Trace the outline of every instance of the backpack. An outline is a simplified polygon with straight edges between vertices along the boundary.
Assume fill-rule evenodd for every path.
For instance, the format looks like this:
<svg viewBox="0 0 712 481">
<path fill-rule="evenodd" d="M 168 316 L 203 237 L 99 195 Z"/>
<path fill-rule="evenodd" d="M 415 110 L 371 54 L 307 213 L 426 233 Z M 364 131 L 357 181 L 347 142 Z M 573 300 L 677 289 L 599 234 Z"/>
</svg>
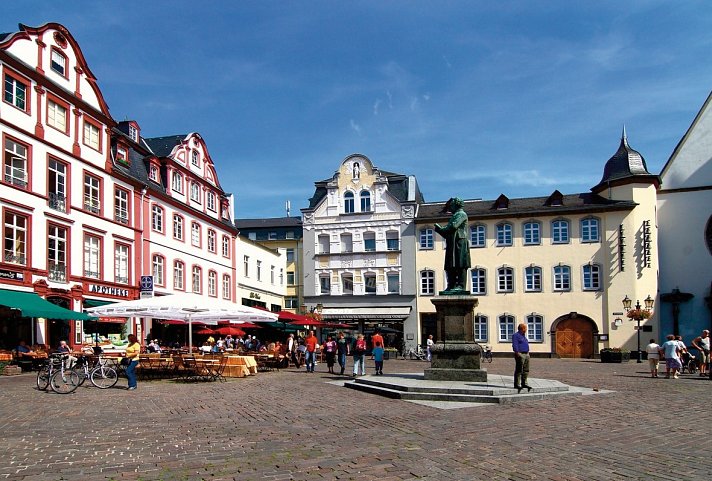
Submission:
<svg viewBox="0 0 712 481">
<path fill-rule="evenodd" d="M 365 352 L 366 350 L 366 343 L 365 339 L 358 339 L 356 342 L 355 346 L 355 350 L 361 352 Z"/>
</svg>

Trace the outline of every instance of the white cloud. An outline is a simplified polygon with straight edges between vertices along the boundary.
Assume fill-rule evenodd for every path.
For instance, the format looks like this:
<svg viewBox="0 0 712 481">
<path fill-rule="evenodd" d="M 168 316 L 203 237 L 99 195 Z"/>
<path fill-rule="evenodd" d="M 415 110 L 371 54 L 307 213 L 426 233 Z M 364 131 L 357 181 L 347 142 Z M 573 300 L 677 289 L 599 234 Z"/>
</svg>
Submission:
<svg viewBox="0 0 712 481">
<path fill-rule="evenodd" d="M 352 119 L 350 119 L 350 125 L 351 129 L 355 132 L 360 136 L 362 135 L 362 130 L 360 126 Z"/>
<path fill-rule="evenodd" d="M 382 102 L 382 100 L 380 98 L 375 100 L 373 107 L 373 113 L 374 115 L 378 115 L 379 113 L 379 109 L 380 105 Z"/>
</svg>

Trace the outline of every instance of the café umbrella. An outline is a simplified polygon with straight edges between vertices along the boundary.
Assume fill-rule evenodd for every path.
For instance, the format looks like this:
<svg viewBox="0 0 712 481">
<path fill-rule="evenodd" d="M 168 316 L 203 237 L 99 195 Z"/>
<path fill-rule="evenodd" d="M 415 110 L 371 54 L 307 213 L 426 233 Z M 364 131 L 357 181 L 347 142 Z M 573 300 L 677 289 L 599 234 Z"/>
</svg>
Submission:
<svg viewBox="0 0 712 481">
<path fill-rule="evenodd" d="M 218 321 L 223 319 L 238 320 L 249 322 L 272 322 L 277 320 L 277 314 L 226 301 L 209 298 L 190 293 L 181 293 L 129 301 L 125 301 L 86 309 L 87 314 L 101 316 L 124 317 L 147 317 L 156 319 L 181 320 L 189 324 L 189 349 L 192 349 L 192 323 L 197 320 L 210 325 L 217 325 Z"/>
</svg>

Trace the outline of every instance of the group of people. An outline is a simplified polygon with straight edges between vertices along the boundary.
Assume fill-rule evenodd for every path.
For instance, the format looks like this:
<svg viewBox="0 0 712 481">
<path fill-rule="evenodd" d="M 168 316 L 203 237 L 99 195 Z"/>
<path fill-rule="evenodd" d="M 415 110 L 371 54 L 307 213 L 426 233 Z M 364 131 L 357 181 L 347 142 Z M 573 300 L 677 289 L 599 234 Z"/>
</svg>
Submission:
<svg viewBox="0 0 712 481">
<path fill-rule="evenodd" d="M 666 374 L 665 378 L 679 378 L 679 373 L 692 356 L 681 337 L 670 334 L 666 338 L 666 342 L 659 346 L 654 339 L 650 339 L 650 344 L 646 345 L 646 350 L 652 378 L 658 378 L 658 366 L 661 359 L 665 359 L 666 369 Z M 710 330 L 703 330 L 701 334 L 692 341 L 691 346 L 699 352 L 694 358 L 699 369 L 699 375 L 704 377 L 708 375 L 708 366 L 710 362 Z"/>
<path fill-rule="evenodd" d="M 309 331 L 302 344 L 298 344 L 291 333 L 286 345 L 288 355 L 298 369 L 301 365 L 298 354 L 299 350 L 303 352 L 306 369 L 306 373 L 313 373 L 317 362 L 316 357 L 319 346 L 323 352 L 329 373 L 336 374 L 334 369 L 337 362 L 340 368 L 339 375 L 344 375 L 347 365 L 347 356 L 353 356 L 353 369 L 352 376 L 365 375 L 366 371 L 366 354 L 369 347 L 364 335 L 360 332 L 350 344 L 342 331 L 335 338 L 329 335 L 321 347 L 313 331 Z M 371 337 L 371 351 L 375 364 L 375 375 L 383 375 L 384 341 L 383 337 L 377 329 Z"/>
</svg>

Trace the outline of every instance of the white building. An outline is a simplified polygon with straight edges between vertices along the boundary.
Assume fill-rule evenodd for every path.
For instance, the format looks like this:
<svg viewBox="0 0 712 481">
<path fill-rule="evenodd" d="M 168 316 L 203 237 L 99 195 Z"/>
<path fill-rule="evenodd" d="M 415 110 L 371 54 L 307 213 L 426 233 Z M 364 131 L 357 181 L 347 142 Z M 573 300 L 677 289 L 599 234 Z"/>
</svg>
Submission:
<svg viewBox="0 0 712 481">
<path fill-rule="evenodd" d="M 264 246 L 240 234 L 237 238 L 236 251 L 240 257 L 240 264 L 237 271 L 237 303 L 253 307 L 260 307 L 275 312 L 281 311 L 284 306 L 284 299 L 286 292 L 285 270 L 286 266 L 286 250 L 274 250 Z"/>
</svg>

